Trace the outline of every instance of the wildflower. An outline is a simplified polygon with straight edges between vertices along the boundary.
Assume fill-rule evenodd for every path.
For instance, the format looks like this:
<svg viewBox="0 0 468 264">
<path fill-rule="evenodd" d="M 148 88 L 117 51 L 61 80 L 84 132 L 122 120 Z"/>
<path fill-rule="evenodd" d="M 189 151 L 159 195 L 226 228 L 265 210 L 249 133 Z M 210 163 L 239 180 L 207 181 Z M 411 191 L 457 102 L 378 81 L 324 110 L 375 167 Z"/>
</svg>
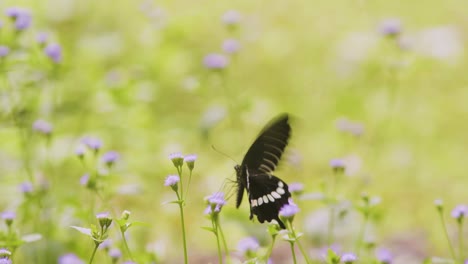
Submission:
<svg viewBox="0 0 468 264">
<path fill-rule="evenodd" d="M 393 257 L 390 251 L 386 249 L 378 249 L 376 253 L 378 261 L 382 264 L 391 264 L 393 259 Z"/>
<path fill-rule="evenodd" d="M 330 166 L 334 171 L 341 172 L 343 171 L 345 167 L 345 163 L 343 159 L 333 159 L 331 160 L 330 161 Z"/>
<path fill-rule="evenodd" d="M 252 237 L 247 237 L 245 238 L 240 240 L 238 244 L 237 248 L 241 253 L 242 255 L 247 256 L 251 256 L 256 252 L 259 247 L 259 243 L 258 243 L 257 239 L 256 239 Z"/>
<path fill-rule="evenodd" d="M 21 183 L 19 186 L 20 191 L 24 194 L 29 194 L 33 192 L 33 186 L 31 182 L 28 181 Z"/>
<path fill-rule="evenodd" d="M 83 186 L 88 186 L 88 184 L 90 180 L 90 175 L 87 173 L 83 175 L 80 179 L 80 184 Z"/>
<path fill-rule="evenodd" d="M 82 159 L 84 157 L 85 153 L 85 147 L 82 145 L 77 145 L 79 146 L 75 149 L 75 153 L 78 158 Z"/>
<path fill-rule="evenodd" d="M 224 197 L 224 193 L 222 192 L 217 192 L 213 194 L 207 197 L 206 196 L 207 203 L 208 201 L 208 206 L 205 210 L 205 214 L 216 214 L 220 212 L 222 207 L 226 204 L 226 201 Z"/>
<path fill-rule="evenodd" d="M 7 56 L 10 52 L 10 51 L 9 47 L 2 45 L 0 45 L 0 58 L 3 58 Z"/>
<path fill-rule="evenodd" d="M 187 166 L 191 172 L 194 168 L 194 164 L 197 158 L 197 155 L 193 154 L 189 154 L 191 155 L 186 155 L 184 158 L 184 160 L 187 165 Z"/>
<path fill-rule="evenodd" d="M 49 36 L 48 35 L 46 32 L 38 32 L 36 36 L 36 40 L 38 44 L 43 45 L 47 42 Z"/>
<path fill-rule="evenodd" d="M 452 211 L 451 213 L 452 217 L 458 220 L 459 221 L 461 221 L 468 212 L 468 209 L 466 205 L 457 205 Z"/>
<path fill-rule="evenodd" d="M 240 45 L 238 41 L 234 39 L 228 39 L 223 42 L 222 47 L 223 51 L 229 54 L 232 54 L 237 53 L 240 48 Z"/>
<path fill-rule="evenodd" d="M 117 248 L 113 248 L 109 250 L 109 255 L 113 261 L 115 264 L 117 260 L 122 257 L 122 255 L 121 251 Z"/>
<path fill-rule="evenodd" d="M 352 253 L 346 253 L 342 255 L 340 260 L 342 260 L 340 261 L 346 264 L 350 264 L 354 263 L 357 259 L 356 255 Z"/>
<path fill-rule="evenodd" d="M 44 52 L 52 61 L 56 63 L 60 63 L 62 59 L 62 50 L 60 45 L 56 43 L 51 43 L 44 48 Z"/>
<path fill-rule="evenodd" d="M 111 218 L 109 213 L 107 212 L 103 212 L 96 215 L 97 220 L 98 218 L 99 223 L 102 228 L 107 229 L 110 225 L 112 222 L 112 218 Z"/>
<path fill-rule="evenodd" d="M 437 210 L 441 212 L 443 209 L 443 200 L 441 199 L 436 199 L 434 202 L 435 207 L 436 205 Z"/>
<path fill-rule="evenodd" d="M 128 220 L 131 214 L 131 212 L 127 210 L 124 210 L 121 215 L 121 218 L 125 220 Z"/>
<path fill-rule="evenodd" d="M 33 130 L 34 130 L 45 135 L 49 135 L 51 134 L 53 129 L 51 124 L 43 120 L 39 119 L 40 120 L 36 120 L 33 124 Z"/>
<path fill-rule="evenodd" d="M 289 185 L 289 191 L 294 194 L 301 194 L 303 192 L 304 186 L 302 183 L 295 182 L 290 184 Z"/>
<path fill-rule="evenodd" d="M 4 211 L 1 215 L 1 217 L 5 222 L 7 226 L 11 226 L 11 225 L 16 217 L 16 214 L 14 212 L 8 211 Z"/>
<path fill-rule="evenodd" d="M 180 177 L 177 175 L 170 175 L 166 177 L 164 185 L 166 186 L 170 186 L 173 190 L 177 192 L 178 188 L 178 182 L 180 181 Z"/>
<path fill-rule="evenodd" d="M 237 25 L 240 21 L 241 19 L 241 15 L 238 11 L 234 10 L 230 10 L 226 12 L 225 12 L 222 17 L 221 19 L 224 24 L 228 26 L 233 26 Z"/>
<path fill-rule="evenodd" d="M 108 151 L 110 152 L 106 152 L 102 157 L 102 161 L 109 167 L 113 165 L 115 161 L 119 159 L 119 153 L 115 151 Z"/>
<path fill-rule="evenodd" d="M 293 203 L 292 199 L 289 199 L 289 203 L 284 205 L 280 210 L 279 213 L 280 218 L 283 218 L 281 219 L 292 221 L 294 217 L 299 211 L 299 207 L 295 204 Z"/>
<path fill-rule="evenodd" d="M 7 17 L 9 17 L 14 21 L 15 27 L 18 30 L 24 30 L 28 28 L 31 25 L 32 21 L 32 17 L 29 10 L 18 7 L 11 7 L 6 9 L 5 13 Z"/>
<path fill-rule="evenodd" d="M 107 252 L 109 251 L 112 245 L 112 240 L 110 239 L 105 239 L 99 246 L 99 248 L 105 250 Z"/>
<path fill-rule="evenodd" d="M 225 68 L 228 64 L 229 62 L 228 58 L 221 54 L 213 53 L 206 55 L 203 61 L 204 66 L 208 68 L 209 69 L 217 70 L 221 70 Z"/>
<path fill-rule="evenodd" d="M 171 153 L 169 156 L 169 158 L 173 163 L 176 168 L 182 167 L 184 159 L 183 155 L 179 152 L 174 152 L 176 153 Z"/>
<path fill-rule="evenodd" d="M 63 255 L 59 257 L 58 262 L 58 264 L 82 264 L 86 263 L 79 258 L 79 257 L 72 253 L 68 253 L 68 254 Z"/>
<path fill-rule="evenodd" d="M 382 35 L 387 36 L 394 37 L 398 35 L 402 32 L 402 24 L 400 20 L 396 18 L 391 18 L 389 19 L 383 20 L 379 26 L 379 31 Z"/>
<path fill-rule="evenodd" d="M 100 151 L 99 150 L 102 146 L 102 142 L 98 138 L 90 137 L 86 137 L 82 139 L 82 143 L 88 147 L 90 149 L 95 151 L 96 152 Z"/>
</svg>

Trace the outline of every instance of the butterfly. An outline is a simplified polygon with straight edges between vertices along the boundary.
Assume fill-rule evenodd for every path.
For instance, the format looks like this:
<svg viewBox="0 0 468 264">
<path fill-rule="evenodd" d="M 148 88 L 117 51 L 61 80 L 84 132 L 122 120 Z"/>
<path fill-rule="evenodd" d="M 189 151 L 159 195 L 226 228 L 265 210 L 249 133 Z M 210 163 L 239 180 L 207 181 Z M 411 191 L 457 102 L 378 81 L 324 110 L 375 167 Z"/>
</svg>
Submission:
<svg viewBox="0 0 468 264">
<path fill-rule="evenodd" d="M 234 168 L 236 172 L 237 186 L 237 194 L 236 207 L 239 208 L 243 199 L 244 191 L 247 192 L 250 209 L 250 221 L 255 214 L 260 222 L 276 220 L 282 229 L 286 228 L 284 224 L 279 218 L 279 211 L 288 201 L 291 196 L 286 183 L 272 174 L 276 168 L 287 145 L 291 134 L 291 128 L 289 122 L 289 116 L 286 114 L 282 114 L 271 121 L 264 127 L 245 155 L 241 165 L 236 165 Z"/>
</svg>

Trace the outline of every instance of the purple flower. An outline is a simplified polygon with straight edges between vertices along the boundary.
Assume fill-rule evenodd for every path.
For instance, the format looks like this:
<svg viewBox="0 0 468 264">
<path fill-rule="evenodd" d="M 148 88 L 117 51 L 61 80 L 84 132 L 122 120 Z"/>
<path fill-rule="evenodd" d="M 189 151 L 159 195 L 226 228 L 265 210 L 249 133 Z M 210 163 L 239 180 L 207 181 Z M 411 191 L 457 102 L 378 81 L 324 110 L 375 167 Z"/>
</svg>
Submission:
<svg viewBox="0 0 468 264">
<path fill-rule="evenodd" d="M 88 186 L 88 185 L 90 179 L 90 175 L 87 173 L 83 175 L 80 179 L 80 185 L 84 186 Z"/>
<path fill-rule="evenodd" d="M 21 183 L 19 186 L 20 191 L 24 194 L 29 194 L 33 192 L 33 186 L 31 182 L 28 181 Z"/>
<path fill-rule="evenodd" d="M 227 57 L 221 54 L 213 53 L 211 53 L 204 57 L 203 63 L 208 69 L 221 70 L 225 68 L 228 65 L 229 61 Z"/>
<path fill-rule="evenodd" d="M 346 264 L 350 264 L 356 261 L 357 259 L 356 255 L 352 253 L 346 253 L 341 256 L 340 260 Z"/>
<path fill-rule="evenodd" d="M 44 48 L 44 52 L 50 59 L 56 63 L 60 63 L 62 59 L 62 50 L 60 45 L 56 43 L 52 43 L 50 44 L 49 44 Z"/>
<path fill-rule="evenodd" d="M 9 211 L 4 211 L 3 213 L 2 211 L 1 218 L 6 221 L 11 221 L 15 219 L 16 217 L 16 213 Z"/>
<path fill-rule="evenodd" d="M 120 156 L 118 152 L 114 151 L 107 151 L 102 157 L 102 161 L 108 165 L 109 166 L 110 166 L 118 160 Z"/>
<path fill-rule="evenodd" d="M 78 145 L 76 149 L 75 148 L 75 153 L 79 158 L 83 158 L 85 154 L 86 149 L 85 148 L 83 145 Z"/>
<path fill-rule="evenodd" d="M 100 139 L 92 137 L 86 137 L 82 139 L 82 143 L 88 147 L 88 148 L 97 152 L 102 146 L 102 143 Z"/>
<path fill-rule="evenodd" d="M 383 264 L 391 264 L 393 259 L 393 257 L 391 253 L 388 249 L 381 248 L 376 251 L 376 256 L 379 261 Z"/>
<path fill-rule="evenodd" d="M 434 199 L 434 204 L 439 211 L 442 211 L 443 207 L 443 200 L 441 199 L 436 199 L 435 201 Z"/>
<path fill-rule="evenodd" d="M 254 252 L 259 248 L 259 244 L 256 238 L 252 237 L 248 237 L 241 239 L 238 244 L 237 249 L 244 255 L 249 255 L 250 252 Z"/>
<path fill-rule="evenodd" d="M 177 186 L 178 182 L 180 181 L 180 177 L 177 175 L 170 175 L 166 177 L 164 185 L 167 186 L 172 186 L 170 187 Z"/>
<path fill-rule="evenodd" d="M 48 33 L 44 32 L 39 32 L 38 34 L 37 32 L 36 39 L 37 43 L 42 45 L 43 43 L 44 45 L 47 41 L 49 36 Z"/>
<path fill-rule="evenodd" d="M 34 130 L 45 135 L 50 135 L 53 129 L 51 124 L 46 121 L 42 120 L 39 119 L 34 122 L 32 128 L 33 126 L 33 130 Z"/>
<path fill-rule="evenodd" d="M 299 207 L 295 204 L 293 203 L 292 199 L 289 199 L 289 203 L 284 205 L 280 210 L 279 212 L 279 216 L 285 219 L 290 219 L 291 221 L 294 217 L 299 211 Z"/>
<path fill-rule="evenodd" d="M 229 54 L 237 53 L 240 48 L 240 46 L 239 42 L 235 39 L 228 39 L 223 42 L 222 47 L 223 51 Z"/>
<path fill-rule="evenodd" d="M 110 213 L 108 212 L 101 212 L 96 215 L 97 220 L 98 220 L 101 227 L 106 229 L 110 226 L 112 222 L 112 218 L 110 217 Z"/>
<path fill-rule="evenodd" d="M 463 219 L 466 214 L 467 216 L 468 211 L 468 207 L 465 205 L 458 205 L 452 210 L 451 215 L 452 217 L 458 220 Z"/>
<path fill-rule="evenodd" d="M 1 45 L 0 46 L 0 58 L 4 58 L 5 57 L 9 54 L 10 50 L 9 47 Z"/>
<path fill-rule="evenodd" d="M 122 255 L 121 251 L 117 248 L 113 248 L 109 250 L 109 255 L 114 261 L 122 257 Z"/>
<path fill-rule="evenodd" d="M 18 30 L 22 30 L 26 29 L 30 26 L 32 21 L 32 17 L 29 10 L 18 7 L 9 7 L 11 8 L 7 8 L 5 12 L 6 16 L 10 17 L 14 21 L 15 27 Z"/>
<path fill-rule="evenodd" d="M 345 163 L 343 159 L 331 159 L 330 162 L 330 167 L 331 167 L 335 170 L 343 170 L 345 167 Z"/>
<path fill-rule="evenodd" d="M 173 163 L 176 168 L 181 167 L 183 164 L 184 159 L 183 155 L 179 152 L 174 152 L 176 153 L 171 153 L 169 156 L 169 158 Z"/>
<path fill-rule="evenodd" d="M 8 258 L 0 258 L 0 264 L 12 264 L 12 260 L 11 260 Z"/>
<path fill-rule="evenodd" d="M 302 193 L 303 189 L 304 189 L 304 185 L 302 183 L 296 182 L 294 182 L 289 184 L 289 190 L 291 193 L 295 193 L 298 194 Z"/>
<path fill-rule="evenodd" d="M 208 203 L 208 207 L 205 210 L 205 214 L 214 214 L 219 213 L 221 209 L 226 203 L 226 201 L 224 197 L 224 193 L 222 192 L 217 192 L 205 198 L 206 199 Z"/>
<path fill-rule="evenodd" d="M 191 172 L 194 168 L 194 164 L 197 158 L 197 155 L 193 154 L 189 154 L 184 157 L 184 160 L 187 165 L 187 166 Z"/>
<path fill-rule="evenodd" d="M 223 23 L 229 26 L 234 26 L 239 23 L 241 19 L 241 15 L 238 11 L 234 10 L 230 10 L 226 12 L 225 12 L 222 17 L 221 19 Z"/>
<path fill-rule="evenodd" d="M 103 250 L 107 251 L 111 248 L 112 244 L 112 240 L 110 239 L 106 239 L 99 245 L 99 249 L 103 249 Z"/>
<path fill-rule="evenodd" d="M 391 18 L 383 20 L 379 26 L 379 31 L 382 35 L 387 36 L 395 36 L 399 35 L 402 31 L 402 24 L 400 20 L 396 18 Z"/>
<path fill-rule="evenodd" d="M 63 255 L 59 257 L 58 262 L 58 264 L 84 264 L 84 260 L 83 262 L 79 257 L 72 253 L 68 253 L 68 254 Z"/>
</svg>

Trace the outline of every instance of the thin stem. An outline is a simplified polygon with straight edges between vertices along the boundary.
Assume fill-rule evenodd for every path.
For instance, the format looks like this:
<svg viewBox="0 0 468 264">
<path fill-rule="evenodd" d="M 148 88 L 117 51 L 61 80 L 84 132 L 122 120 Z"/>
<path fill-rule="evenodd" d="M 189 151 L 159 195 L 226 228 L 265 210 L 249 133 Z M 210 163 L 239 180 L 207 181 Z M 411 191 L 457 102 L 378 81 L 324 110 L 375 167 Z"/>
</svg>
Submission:
<svg viewBox="0 0 468 264">
<path fill-rule="evenodd" d="M 334 225 L 335 207 L 336 200 L 335 198 L 335 194 L 337 182 L 337 178 L 339 173 L 335 170 L 333 174 L 332 183 L 331 183 L 329 200 L 330 202 L 329 220 L 328 227 L 328 238 L 327 240 L 330 247 L 333 242 Z"/>
<path fill-rule="evenodd" d="M 185 198 L 185 200 L 188 195 L 188 190 L 191 182 L 192 174 L 192 170 L 190 170 L 189 177 L 186 190 L 185 196 L 184 196 Z"/>
<path fill-rule="evenodd" d="M 292 241 L 290 241 L 290 245 L 293 259 L 293 263 L 296 264 L 297 262 L 297 261 L 294 248 L 294 242 Z"/>
<path fill-rule="evenodd" d="M 133 261 L 133 257 L 129 248 L 126 237 L 125 238 L 125 234 L 123 230 L 121 230 L 121 232 L 123 240 L 124 245 L 130 259 L 131 260 Z"/>
<path fill-rule="evenodd" d="M 177 169 L 178 174 L 180 179 L 180 185 L 179 183 L 180 189 L 180 196 L 182 196 L 178 199 L 180 200 L 184 200 L 184 196 L 183 185 L 184 185 L 182 179 L 182 166 L 178 166 Z"/>
<path fill-rule="evenodd" d="M 364 219 L 363 223 L 359 232 L 358 238 L 356 246 L 356 250 L 355 251 L 358 258 L 360 254 L 360 249 L 363 241 L 364 239 L 365 232 L 367 225 L 368 220 L 369 218 L 369 214 L 367 213 L 364 214 Z"/>
<path fill-rule="evenodd" d="M 224 234 L 222 230 L 221 225 L 219 219 L 219 217 L 216 217 L 216 222 L 223 244 L 226 256 L 226 257 L 229 256 L 229 252 L 226 241 Z"/>
<path fill-rule="evenodd" d="M 448 231 L 446 226 L 444 216 L 443 218 L 443 214 L 440 210 L 439 213 L 439 214 L 441 221 L 445 236 L 446 237 L 450 252 L 453 259 L 455 260 L 456 258 L 455 252 L 449 236 Z"/>
<path fill-rule="evenodd" d="M 95 246 L 90 259 L 88 263 L 91 264 L 92 264 L 95 254 L 98 248 L 100 243 L 95 242 Z"/>
<path fill-rule="evenodd" d="M 460 263 L 463 263 L 464 256 L 463 251 L 463 219 L 462 217 L 459 221 L 459 228 L 458 232 L 459 240 L 459 253 Z"/>
<path fill-rule="evenodd" d="M 217 243 L 218 259 L 219 259 L 218 262 L 220 264 L 224 263 L 221 261 L 223 260 L 222 257 L 221 247 L 219 239 L 218 231 L 217 220 L 217 216 L 213 215 L 212 220 L 213 231 L 216 237 Z"/>
<path fill-rule="evenodd" d="M 180 211 L 181 220 L 182 232 L 183 239 L 184 257 L 184 263 L 187 264 L 188 262 L 188 258 L 186 241 L 186 237 L 185 224 L 184 217 L 183 202 L 178 192 L 176 190 L 177 197 L 179 202 L 178 203 Z M 181 185 L 182 187 L 182 184 Z"/>
<path fill-rule="evenodd" d="M 267 263 L 269 258 L 270 258 L 274 245 L 276 241 L 276 235 L 273 235 L 272 237 L 272 241 L 268 249 L 265 259 L 265 260 Z"/>
<path fill-rule="evenodd" d="M 302 246 L 296 234 L 291 221 L 287 221 L 287 224 L 290 229 L 290 231 L 292 235 L 295 242 L 297 242 L 297 244 L 307 264 L 311 263 L 310 262 L 309 257 L 307 253 Z"/>
</svg>

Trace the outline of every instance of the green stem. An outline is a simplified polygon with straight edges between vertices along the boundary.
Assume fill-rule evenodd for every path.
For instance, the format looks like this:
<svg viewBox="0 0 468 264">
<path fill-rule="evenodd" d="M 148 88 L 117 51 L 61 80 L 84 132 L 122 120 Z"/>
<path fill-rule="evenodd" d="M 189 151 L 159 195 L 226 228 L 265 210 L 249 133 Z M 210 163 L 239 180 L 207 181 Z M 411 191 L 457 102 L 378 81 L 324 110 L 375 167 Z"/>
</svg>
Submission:
<svg viewBox="0 0 468 264">
<path fill-rule="evenodd" d="M 184 200 L 184 196 L 183 185 L 184 185 L 182 179 L 182 168 L 183 167 L 179 166 L 178 165 L 177 170 L 180 180 L 180 185 L 179 183 L 180 189 L 180 196 L 182 196 L 178 199 L 180 200 Z"/>
<path fill-rule="evenodd" d="M 188 191 L 191 181 L 192 174 L 192 170 L 190 170 L 189 177 L 188 181 L 185 195 L 185 200 L 188 195 Z"/>
<path fill-rule="evenodd" d="M 359 257 L 360 255 L 360 250 L 364 239 L 365 231 L 367 226 L 368 218 L 369 220 L 369 215 L 370 214 L 366 213 L 364 215 L 364 220 L 360 230 L 359 233 L 356 246 L 355 253 L 356 251 L 356 256 Z"/>
<path fill-rule="evenodd" d="M 183 200 L 181 200 L 181 198 L 178 192 L 176 192 L 178 200 L 178 204 L 179 206 L 181 219 L 182 231 L 183 240 L 184 256 L 184 263 L 187 264 L 188 262 L 188 258 L 186 240 L 185 222 L 184 219 Z M 182 186 L 182 184 L 179 185 Z"/>
<path fill-rule="evenodd" d="M 450 252 L 453 259 L 456 260 L 456 257 L 454 249 L 450 239 L 443 215 L 442 211 L 439 211 L 439 214 L 441 221 L 445 236 L 446 237 Z"/>
<path fill-rule="evenodd" d="M 336 200 L 335 198 L 335 194 L 337 182 L 338 175 L 339 173 L 335 171 L 333 175 L 332 183 L 331 183 L 329 200 L 330 204 L 329 220 L 328 227 L 328 237 L 327 242 L 328 240 L 328 245 L 331 246 L 333 242 L 334 225 L 335 207 Z"/>
<path fill-rule="evenodd" d="M 287 222 L 288 228 L 290 228 L 290 231 L 292 235 L 295 242 L 297 242 L 297 244 L 307 264 L 311 263 L 309 259 L 309 257 L 307 253 L 302 246 L 298 238 L 292 225 L 292 222 L 288 221 Z"/>
<path fill-rule="evenodd" d="M 273 235 L 272 237 L 272 241 L 269 247 L 265 258 L 265 262 L 267 263 L 269 258 L 270 258 L 274 245 L 276 241 L 276 235 Z"/>
<path fill-rule="evenodd" d="M 297 262 L 297 261 L 294 248 L 294 242 L 292 241 L 290 241 L 290 245 L 293 259 L 293 263 L 296 264 Z"/>
<path fill-rule="evenodd" d="M 124 245 L 130 259 L 130 260 L 134 261 L 126 239 L 125 234 L 123 230 L 121 230 L 122 237 Z"/>
<path fill-rule="evenodd" d="M 91 264 L 92 264 L 95 254 L 98 248 L 100 243 L 95 242 L 95 246 L 90 259 L 88 263 Z"/>
<path fill-rule="evenodd" d="M 229 255 L 229 252 L 225 238 L 224 233 L 223 233 L 219 219 L 219 217 L 216 217 L 216 222 L 219 232 L 220 235 L 222 240 L 225 252 L 226 257 L 230 256 Z"/>
<path fill-rule="evenodd" d="M 458 232 L 459 240 L 459 253 L 460 263 L 463 263 L 464 254 L 463 253 L 463 219 L 460 219 L 459 222 L 459 228 Z"/>
<path fill-rule="evenodd" d="M 218 263 L 220 264 L 224 263 L 221 261 L 223 260 L 222 257 L 221 247 L 219 239 L 218 231 L 217 220 L 217 216 L 214 215 L 212 219 L 212 221 L 213 231 L 216 237 L 217 243 L 218 259 Z"/>
</svg>

